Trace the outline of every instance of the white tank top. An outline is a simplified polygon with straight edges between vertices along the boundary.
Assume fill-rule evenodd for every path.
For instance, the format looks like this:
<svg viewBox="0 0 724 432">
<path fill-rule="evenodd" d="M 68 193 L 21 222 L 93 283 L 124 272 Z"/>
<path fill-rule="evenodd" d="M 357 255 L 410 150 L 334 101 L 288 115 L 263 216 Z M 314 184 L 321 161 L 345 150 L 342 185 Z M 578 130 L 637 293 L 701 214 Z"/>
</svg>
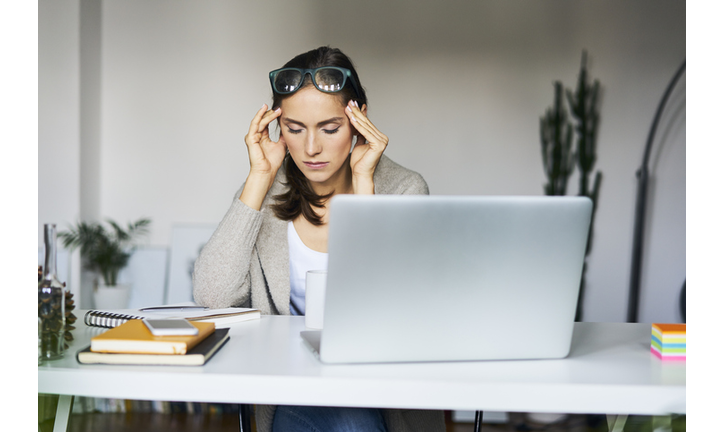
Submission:
<svg viewBox="0 0 724 432">
<path fill-rule="evenodd" d="M 327 270 L 328 254 L 312 250 L 304 244 L 295 229 L 292 220 L 288 224 L 288 238 L 290 270 L 290 283 L 291 287 L 290 298 L 290 310 L 292 315 L 305 315 L 305 293 L 306 273 L 310 270 Z"/>
</svg>

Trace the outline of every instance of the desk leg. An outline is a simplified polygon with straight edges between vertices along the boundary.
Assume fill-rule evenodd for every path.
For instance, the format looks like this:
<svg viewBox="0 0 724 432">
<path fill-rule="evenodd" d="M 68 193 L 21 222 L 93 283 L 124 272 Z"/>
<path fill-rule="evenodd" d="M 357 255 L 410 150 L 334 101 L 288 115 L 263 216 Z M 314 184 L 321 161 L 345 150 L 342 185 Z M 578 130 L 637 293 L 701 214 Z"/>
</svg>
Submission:
<svg viewBox="0 0 724 432">
<path fill-rule="evenodd" d="M 672 432 L 672 416 L 670 415 L 668 416 L 653 416 L 652 421 L 653 422 L 652 429 L 655 432 Z"/>
<path fill-rule="evenodd" d="M 607 415 L 607 420 L 609 428 L 609 432 L 622 432 L 628 417 L 628 415 Z"/>
<path fill-rule="evenodd" d="M 53 432 L 64 432 L 67 430 L 73 399 L 73 395 L 60 395 L 59 397 L 54 424 Z"/>
</svg>

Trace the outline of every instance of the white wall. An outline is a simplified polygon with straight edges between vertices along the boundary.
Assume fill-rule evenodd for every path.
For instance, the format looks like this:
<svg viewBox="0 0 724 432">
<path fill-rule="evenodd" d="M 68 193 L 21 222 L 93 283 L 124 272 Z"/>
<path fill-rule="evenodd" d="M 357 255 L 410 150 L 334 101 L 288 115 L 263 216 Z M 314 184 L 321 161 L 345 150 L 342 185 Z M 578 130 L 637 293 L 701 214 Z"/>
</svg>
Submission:
<svg viewBox="0 0 724 432">
<path fill-rule="evenodd" d="M 166 245 L 170 240 L 172 223 L 218 222 L 247 173 L 248 165 L 243 139 L 251 117 L 270 97 L 267 73 L 280 60 L 321 42 L 309 30 L 314 20 L 314 2 L 294 2 L 268 3 L 225 1 L 202 2 L 188 1 L 104 2 L 103 40 L 102 173 L 102 213 L 124 221 L 150 216 L 154 225 L 151 242 Z"/>
<path fill-rule="evenodd" d="M 256 3 L 232 1 L 139 1 L 103 2 L 102 27 L 100 142 L 100 214 L 122 221 L 148 216 L 154 220 L 151 244 L 168 245 L 173 223 L 206 223 L 220 220 L 249 169 L 243 139 L 254 111 L 271 99 L 267 73 L 298 53 L 326 43 L 341 48 L 354 59 L 370 100 L 370 117 L 391 139 L 387 155 L 424 175 L 434 194 L 542 194 L 543 177 L 537 119 L 553 101 L 553 80 L 562 80 L 567 87 L 575 86 L 582 49 L 589 50 L 590 72 L 604 87 L 597 165 L 604 175 L 589 270 L 584 319 L 591 321 L 625 321 L 634 213 L 635 176 L 653 114 L 668 81 L 686 55 L 685 1 L 528 1 L 362 2 L 317 0 Z M 676 302 L 685 274 L 685 86 L 683 82 L 660 131 L 664 143 L 656 153 L 653 199 L 644 281 L 641 321 L 678 321 Z M 570 193 L 578 189 L 572 179 Z"/>
<path fill-rule="evenodd" d="M 38 6 L 38 246 L 43 246 L 44 241 L 43 228 L 44 223 L 56 223 L 60 230 L 68 223 L 76 221 L 80 214 L 80 94 L 79 31 L 80 25 L 79 0 L 40 0 Z M 71 279 L 79 281 L 79 265 L 76 253 Z M 79 293 L 79 286 L 69 282 L 69 287 L 73 293 Z"/>
</svg>

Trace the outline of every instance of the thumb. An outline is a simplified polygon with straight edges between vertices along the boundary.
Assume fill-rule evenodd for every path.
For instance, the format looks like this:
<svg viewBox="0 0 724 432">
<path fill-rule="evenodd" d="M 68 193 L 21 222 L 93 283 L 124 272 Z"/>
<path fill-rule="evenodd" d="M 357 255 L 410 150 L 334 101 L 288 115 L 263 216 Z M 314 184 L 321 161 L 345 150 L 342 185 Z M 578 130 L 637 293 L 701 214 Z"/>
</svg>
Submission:
<svg viewBox="0 0 724 432">
<path fill-rule="evenodd" d="M 280 134 L 278 141 L 278 143 L 282 145 L 285 150 L 289 150 L 288 149 L 284 136 Z"/>
</svg>

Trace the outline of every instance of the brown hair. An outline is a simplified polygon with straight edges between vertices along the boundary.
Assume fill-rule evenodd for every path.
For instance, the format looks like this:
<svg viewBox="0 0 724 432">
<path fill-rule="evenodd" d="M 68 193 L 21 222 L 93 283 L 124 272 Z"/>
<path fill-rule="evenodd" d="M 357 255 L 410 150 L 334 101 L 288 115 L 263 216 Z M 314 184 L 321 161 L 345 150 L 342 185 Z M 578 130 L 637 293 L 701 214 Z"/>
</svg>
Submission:
<svg viewBox="0 0 724 432">
<path fill-rule="evenodd" d="M 291 221 L 301 215 L 314 225 L 322 225 L 322 218 L 314 211 L 313 207 L 321 208 L 326 200 L 332 196 L 334 192 L 324 195 L 316 195 L 310 183 L 291 158 L 290 154 L 287 154 L 283 164 L 287 180 L 285 184 L 289 188 L 286 192 L 272 197 L 277 201 L 271 207 L 277 217 L 282 220 Z M 367 104 L 366 94 L 355 69 L 350 59 L 338 49 L 325 46 L 306 52 L 295 57 L 282 67 L 307 68 L 311 69 L 326 66 L 342 67 L 350 70 L 359 88 L 359 96 L 354 91 L 349 81 L 341 91 L 335 93 L 344 107 L 352 99 L 360 105 Z M 283 100 L 292 95 L 281 95 L 274 92 L 273 97 L 272 109 L 278 108 Z M 302 88 L 313 84 L 309 75 L 306 75 L 302 84 Z"/>
</svg>

